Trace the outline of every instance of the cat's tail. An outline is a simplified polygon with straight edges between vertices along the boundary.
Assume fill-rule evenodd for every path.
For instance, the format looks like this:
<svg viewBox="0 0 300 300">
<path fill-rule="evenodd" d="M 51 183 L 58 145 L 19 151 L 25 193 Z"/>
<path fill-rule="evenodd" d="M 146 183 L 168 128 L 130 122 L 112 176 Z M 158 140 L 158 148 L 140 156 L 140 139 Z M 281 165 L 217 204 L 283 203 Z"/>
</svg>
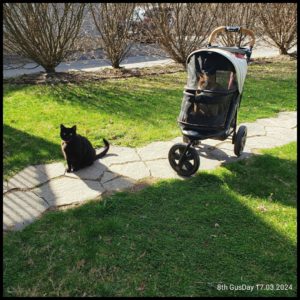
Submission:
<svg viewBox="0 0 300 300">
<path fill-rule="evenodd" d="M 95 159 L 98 159 L 104 157 L 107 152 L 108 152 L 110 144 L 109 146 L 109 144 L 107 140 L 105 139 L 103 139 L 104 145 L 105 143 L 105 147 L 104 149 L 101 153 L 97 154 Z"/>
</svg>

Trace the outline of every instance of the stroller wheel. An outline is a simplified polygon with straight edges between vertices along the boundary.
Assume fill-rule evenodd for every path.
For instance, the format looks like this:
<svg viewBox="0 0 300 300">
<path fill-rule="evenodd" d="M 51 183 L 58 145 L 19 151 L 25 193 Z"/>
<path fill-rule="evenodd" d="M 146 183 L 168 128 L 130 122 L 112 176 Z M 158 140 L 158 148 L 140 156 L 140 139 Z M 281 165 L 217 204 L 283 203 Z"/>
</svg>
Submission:
<svg viewBox="0 0 300 300">
<path fill-rule="evenodd" d="M 235 155 L 239 157 L 242 153 L 246 142 L 247 134 L 247 127 L 245 126 L 240 126 L 236 135 L 234 139 L 234 151 Z"/>
<path fill-rule="evenodd" d="M 171 166 L 177 173 L 178 175 L 188 177 L 194 174 L 198 169 L 200 165 L 200 160 L 199 156 L 197 152 L 194 148 L 190 147 L 187 150 L 185 154 L 184 153 L 187 147 L 189 147 L 185 144 L 181 143 L 176 143 L 178 144 L 173 145 L 169 151 L 168 159 Z"/>
</svg>

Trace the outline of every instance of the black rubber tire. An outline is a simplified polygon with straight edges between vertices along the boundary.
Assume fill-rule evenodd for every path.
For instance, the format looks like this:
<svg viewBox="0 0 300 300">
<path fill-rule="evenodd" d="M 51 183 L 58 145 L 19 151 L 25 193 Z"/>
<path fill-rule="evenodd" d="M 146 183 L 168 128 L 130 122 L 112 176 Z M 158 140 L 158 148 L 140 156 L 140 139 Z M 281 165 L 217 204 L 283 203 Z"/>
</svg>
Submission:
<svg viewBox="0 0 300 300">
<path fill-rule="evenodd" d="M 232 136 L 232 144 L 234 144 L 236 139 L 236 132 L 234 132 Z"/>
<path fill-rule="evenodd" d="M 198 154 L 196 150 L 192 147 L 190 147 L 184 157 L 183 162 L 180 166 L 179 163 L 179 158 L 180 160 L 182 154 L 188 145 L 183 143 L 178 143 L 176 144 L 175 144 L 170 148 L 168 156 L 169 162 L 172 168 L 176 171 L 178 175 L 186 177 L 192 176 L 195 172 L 196 173 L 199 168 L 200 164 L 200 159 Z"/>
<path fill-rule="evenodd" d="M 237 133 L 236 134 L 234 141 L 234 151 L 235 155 L 239 157 L 242 153 L 244 149 L 246 143 L 247 133 L 247 127 L 245 126 L 240 126 Z"/>
</svg>

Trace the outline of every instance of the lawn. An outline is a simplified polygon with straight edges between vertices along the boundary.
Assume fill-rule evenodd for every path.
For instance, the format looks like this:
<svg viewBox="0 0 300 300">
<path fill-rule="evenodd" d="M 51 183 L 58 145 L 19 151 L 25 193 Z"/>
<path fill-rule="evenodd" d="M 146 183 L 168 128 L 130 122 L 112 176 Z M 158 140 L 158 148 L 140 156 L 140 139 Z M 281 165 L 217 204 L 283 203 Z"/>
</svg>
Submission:
<svg viewBox="0 0 300 300">
<path fill-rule="evenodd" d="M 4 259 L 3 278 L 4 296 L 296 296 L 297 288 L 296 265 L 296 142 L 284 146 L 264 151 L 259 155 L 237 162 L 225 165 L 213 171 L 202 171 L 192 178 L 185 180 L 163 180 L 136 193 L 124 192 L 115 194 L 100 201 L 91 201 L 82 206 L 64 211 L 47 212 L 42 218 L 21 231 L 5 234 L 3 243 Z M 218 284 L 255 286 L 254 291 L 217 291 Z M 257 289 L 256 284 L 266 284 L 262 289 Z"/>
<path fill-rule="evenodd" d="M 169 140 L 181 134 L 176 122 L 180 109 L 183 89 L 186 82 L 187 76 L 185 72 L 179 72 L 173 74 L 121 79 L 98 82 L 89 82 L 78 85 L 71 84 L 49 85 L 16 85 L 4 84 L 4 134 L 3 138 L 4 148 L 3 160 L 4 164 L 4 179 L 8 178 L 28 165 L 53 162 L 63 159 L 60 148 L 59 128 L 61 123 L 67 126 L 77 125 L 78 133 L 87 136 L 95 147 L 101 147 L 103 137 L 109 140 L 111 144 L 134 147 L 145 145 L 152 141 L 163 140 Z M 245 85 L 242 102 L 237 122 L 245 122 L 254 121 L 258 118 L 275 116 L 277 112 L 296 110 L 296 61 L 285 61 L 259 65 L 250 65 Z"/>
</svg>

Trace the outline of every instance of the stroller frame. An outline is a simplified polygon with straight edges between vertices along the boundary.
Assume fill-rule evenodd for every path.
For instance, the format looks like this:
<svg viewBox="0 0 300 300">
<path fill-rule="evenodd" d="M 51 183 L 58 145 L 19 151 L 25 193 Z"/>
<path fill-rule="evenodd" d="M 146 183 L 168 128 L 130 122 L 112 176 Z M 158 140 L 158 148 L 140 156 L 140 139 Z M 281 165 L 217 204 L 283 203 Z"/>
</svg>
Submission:
<svg viewBox="0 0 300 300">
<path fill-rule="evenodd" d="M 184 94 L 194 99 L 197 92 L 204 92 L 208 94 L 224 96 L 232 95 L 223 126 L 216 126 L 213 128 L 199 124 L 195 124 L 182 120 L 182 116 L 177 120 L 179 124 L 185 143 L 178 143 L 172 146 L 169 152 L 169 162 L 171 166 L 179 175 L 188 177 L 196 173 L 200 165 L 200 159 L 198 154 L 194 147 L 202 140 L 208 139 L 225 140 L 230 137 L 232 138 L 232 144 L 234 144 L 234 152 L 237 156 L 241 155 L 245 145 L 247 134 L 247 130 L 246 126 L 240 126 L 237 131 L 237 114 L 242 98 L 242 88 L 239 87 L 239 90 L 226 91 L 198 90 L 186 88 Z M 203 51 L 208 51 L 212 49 L 219 49 L 233 54 L 237 54 L 243 57 L 246 56 L 246 62 L 249 63 L 255 41 L 254 33 L 250 30 L 239 27 L 228 27 L 222 26 L 217 28 L 211 33 L 207 47 L 204 49 L 196 50 L 189 55 L 187 62 L 188 63 L 190 57 L 195 53 Z M 211 44 L 214 40 L 217 34 L 222 32 L 238 32 L 249 35 L 252 38 L 250 42 L 249 48 L 235 47 L 228 47 L 212 46 Z M 191 103 L 196 103 L 196 101 L 190 100 Z"/>
</svg>

